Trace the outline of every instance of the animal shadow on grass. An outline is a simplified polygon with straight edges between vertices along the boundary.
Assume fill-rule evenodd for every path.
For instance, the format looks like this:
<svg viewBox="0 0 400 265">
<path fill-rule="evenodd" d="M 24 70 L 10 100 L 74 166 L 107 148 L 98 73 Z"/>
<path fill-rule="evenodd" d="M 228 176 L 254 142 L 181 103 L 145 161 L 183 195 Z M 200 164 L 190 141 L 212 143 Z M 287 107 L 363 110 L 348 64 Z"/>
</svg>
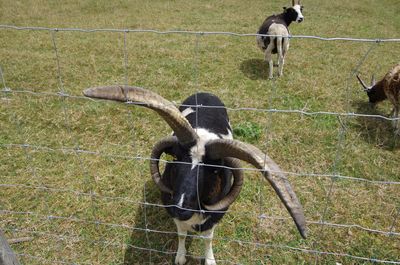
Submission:
<svg viewBox="0 0 400 265">
<path fill-rule="evenodd" d="M 268 67 L 269 67 L 265 60 L 259 59 L 250 59 L 243 61 L 240 65 L 240 69 L 243 73 L 244 75 L 250 79 L 255 80 L 264 79 L 264 80 L 268 79 L 269 74 Z"/>
<path fill-rule="evenodd" d="M 400 148 L 400 137 L 395 135 L 393 127 L 391 121 L 377 117 L 357 117 L 357 122 L 356 127 L 360 132 L 361 137 L 368 143 L 387 150 L 394 150 Z M 379 111 L 369 103 L 364 101 L 357 101 L 352 104 L 357 109 L 357 113 L 363 113 L 369 115 L 376 115 L 387 116 L 387 114 Z"/>
<path fill-rule="evenodd" d="M 125 251 L 124 261 L 124 265 L 149 264 L 174 264 L 175 256 L 178 246 L 178 239 L 176 227 L 172 219 L 164 209 L 158 206 L 140 204 L 138 207 L 135 220 L 134 227 L 139 229 L 133 229 L 130 238 L 127 243 L 127 247 Z M 145 183 L 145 187 L 141 201 L 150 204 L 161 204 L 160 193 L 158 188 L 151 179 Z M 186 245 L 188 250 L 188 254 L 190 254 L 191 239 L 187 236 Z M 194 259 L 187 257 L 188 262 L 185 264 L 198 264 L 198 262 L 194 262 Z M 146 228 L 150 230 L 146 232 Z"/>
</svg>

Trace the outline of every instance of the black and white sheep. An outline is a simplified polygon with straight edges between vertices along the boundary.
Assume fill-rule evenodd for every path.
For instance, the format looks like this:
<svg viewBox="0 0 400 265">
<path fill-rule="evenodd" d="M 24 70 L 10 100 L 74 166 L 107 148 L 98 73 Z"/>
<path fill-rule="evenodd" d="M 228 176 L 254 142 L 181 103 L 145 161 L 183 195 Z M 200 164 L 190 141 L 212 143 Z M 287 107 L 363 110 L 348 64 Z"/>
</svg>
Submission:
<svg viewBox="0 0 400 265">
<path fill-rule="evenodd" d="M 264 52 L 265 56 L 265 60 L 269 63 L 269 78 L 272 79 L 273 77 L 273 65 L 272 54 L 278 54 L 278 70 L 279 76 L 283 76 L 283 67 L 286 55 L 288 51 L 289 47 L 289 35 L 290 35 L 288 27 L 292 22 L 296 22 L 300 23 L 305 19 L 302 13 L 303 7 L 299 0 L 297 4 L 295 4 L 295 0 L 292 0 L 292 7 L 288 8 L 284 7 L 284 12 L 280 14 L 267 17 L 263 23 L 258 30 L 257 34 L 261 34 L 256 36 L 257 43 L 260 49 Z M 264 35 L 271 35 L 269 36 L 262 36 Z"/>
<path fill-rule="evenodd" d="M 376 82 L 374 78 L 372 78 L 371 85 L 368 87 L 358 74 L 357 77 L 360 83 L 364 88 L 369 98 L 369 103 L 375 104 L 384 100 L 389 99 L 393 107 L 391 114 L 389 115 L 396 119 L 392 121 L 396 134 L 400 135 L 399 115 L 400 107 L 400 64 L 398 64 L 389 71 L 380 81 Z"/>
<path fill-rule="evenodd" d="M 157 94 L 143 88 L 124 86 L 111 86 L 91 88 L 84 91 L 84 96 L 133 103 L 155 110 L 168 124 L 175 133 L 162 139 L 153 147 L 150 164 L 151 176 L 161 191 L 162 204 L 170 206 L 165 208 L 174 221 L 177 227 L 179 242 L 175 263 L 183 265 L 186 261 L 185 239 L 188 231 L 194 231 L 201 232 L 205 239 L 205 264 L 216 264 L 212 248 L 212 241 L 214 230 L 228 208 L 235 200 L 240 193 L 243 181 L 243 173 L 240 167 L 239 159 L 245 161 L 260 169 L 263 175 L 270 183 L 292 217 L 301 235 L 306 237 L 306 224 L 302 207 L 286 176 L 274 161 L 254 146 L 233 139 L 232 132 L 225 106 L 217 96 L 207 93 L 196 93 L 185 100 L 179 109 Z M 160 174 L 159 164 L 160 158 L 164 152 L 174 157 L 174 161 L 166 164 L 164 172 Z"/>
</svg>

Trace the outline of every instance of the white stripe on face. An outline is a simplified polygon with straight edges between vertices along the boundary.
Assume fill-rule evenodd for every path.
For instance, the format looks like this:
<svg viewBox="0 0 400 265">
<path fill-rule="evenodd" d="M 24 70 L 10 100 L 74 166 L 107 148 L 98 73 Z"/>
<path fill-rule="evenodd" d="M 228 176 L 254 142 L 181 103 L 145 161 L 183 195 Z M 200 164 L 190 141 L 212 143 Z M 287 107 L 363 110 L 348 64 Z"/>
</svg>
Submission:
<svg viewBox="0 0 400 265">
<path fill-rule="evenodd" d="M 298 15 L 296 19 L 296 22 L 301 22 L 304 18 L 304 17 L 301 11 L 301 6 L 297 4 L 294 7 L 293 5 L 293 9 L 297 12 Z"/>
<path fill-rule="evenodd" d="M 187 108 L 181 112 L 184 117 L 188 116 L 190 114 L 195 112 L 192 108 L 188 107 L 190 108 Z"/>
<path fill-rule="evenodd" d="M 213 133 L 206 129 L 202 128 L 196 128 L 195 130 L 199 137 L 199 139 L 196 145 L 191 148 L 190 152 L 192 160 L 192 170 L 200 163 L 202 162 L 202 159 L 205 154 L 205 146 L 208 141 L 221 138 L 217 134 Z M 223 135 L 222 138 L 229 139 L 232 135 L 230 131 L 228 130 L 229 131 L 228 135 Z"/>
<path fill-rule="evenodd" d="M 185 194 L 184 192 L 181 196 L 181 197 L 177 205 L 177 206 L 182 207 L 183 205 Z"/>
</svg>

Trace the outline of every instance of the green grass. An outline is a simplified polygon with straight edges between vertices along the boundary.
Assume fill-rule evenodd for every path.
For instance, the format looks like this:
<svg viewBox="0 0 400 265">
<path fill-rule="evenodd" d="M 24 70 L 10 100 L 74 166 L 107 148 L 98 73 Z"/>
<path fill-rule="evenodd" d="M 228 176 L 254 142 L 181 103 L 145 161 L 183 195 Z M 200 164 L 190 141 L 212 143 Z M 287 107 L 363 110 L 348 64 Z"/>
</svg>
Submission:
<svg viewBox="0 0 400 265">
<path fill-rule="evenodd" d="M 34 240 L 12 245 L 24 264 L 53 264 L 60 262 L 83 264 L 170 264 L 177 247 L 174 223 L 160 207 L 142 205 L 137 202 L 160 203 L 159 192 L 151 180 L 147 162 L 153 143 L 171 132 L 168 126 L 154 113 L 146 109 L 107 102 L 98 102 L 77 98 L 1 91 L 0 96 L 0 183 L 18 186 L 0 186 L 0 209 L 15 212 L 1 215 L 0 226 L 10 238 L 34 235 Z M 221 35 L 161 35 L 150 33 L 127 33 L 126 38 L 128 66 L 125 70 L 124 33 L 96 32 L 58 32 L 54 34 L 58 52 L 62 84 L 59 78 L 51 32 L 43 31 L 21 31 L 0 29 L 0 63 L 7 87 L 16 90 L 57 93 L 63 90 L 71 96 L 80 96 L 83 89 L 93 86 L 126 83 L 146 87 L 178 103 L 197 90 L 216 93 L 230 109 L 245 108 L 367 113 L 388 116 L 391 105 L 387 102 L 372 108 L 366 104 L 367 98 L 351 73 L 368 49 L 374 47 L 359 69 L 366 80 L 373 73 L 380 77 L 399 61 L 399 43 L 372 44 L 336 41 L 332 42 L 293 38 L 282 77 L 271 81 L 267 79 L 267 67 L 253 37 L 237 37 Z M 237 138 L 252 143 L 268 153 L 286 172 L 335 174 L 371 180 L 400 181 L 400 139 L 394 137 L 390 122 L 379 119 L 343 117 L 342 123 L 333 115 L 308 116 L 294 113 L 276 113 L 229 110 L 229 116 Z M 331 264 L 359 264 L 368 262 L 347 257 L 306 253 L 288 247 L 346 254 L 383 260 L 400 261 L 400 236 L 388 236 L 353 228 L 332 227 L 310 223 L 308 240 L 301 239 L 287 213 L 270 187 L 254 171 L 248 171 L 240 198 L 234 203 L 216 231 L 214 246 L 216 259 L 243 264 Z M 215 31 L 254 33 L 267 15 L 278 12 L 289 1 L 181 1 L 90 1 L 16 1 L 2 0 L 0 4 L 0 24 L 65 28 L 98 28 Z M 289 175 L 289 179 L 302 203 L 308 221 L 318 221 L 323 217 L 329 223 L 354 224 L 373 229 L 400 232 L 400 220 L 394 218 L 400 206 L 400 185 L 378 185 L 341 179 Z M 396 0 L 368 1 L 323 1 L 305 0 L 305 22 L 291 25 L 292 34 L 330 37 L 399 38 L 400 19 Z M 189 254 L 195 257 L 203 255 L 203 241 L 195 237 L 189 240 Z M 258 219 L 261 214 L 285 219 Z M 199 258 L 189 258 L 189 264 L 199 264 Z M 74 150 L 89 150 L 97 153 L 74 152 Z M 8 144 L 30 144 L 25 148 Z M 143 247 L 154 249 L 159 252 L 144 251 Z M 145 232 L 145 228 L 161 232 Z M 48 189 L 29 188 L 43 186 Z"/>
<path fill-rule="evenodd" d="M 233 129 L 233 133 L 235 138 L 238 138 L 245 142 L 252 143 L 253 143 L 260 139 L 261 134 L 263 133 L 261 128 L 258 124 L 250 122 L 246 122 L 236 125 Z"/>
</svg>

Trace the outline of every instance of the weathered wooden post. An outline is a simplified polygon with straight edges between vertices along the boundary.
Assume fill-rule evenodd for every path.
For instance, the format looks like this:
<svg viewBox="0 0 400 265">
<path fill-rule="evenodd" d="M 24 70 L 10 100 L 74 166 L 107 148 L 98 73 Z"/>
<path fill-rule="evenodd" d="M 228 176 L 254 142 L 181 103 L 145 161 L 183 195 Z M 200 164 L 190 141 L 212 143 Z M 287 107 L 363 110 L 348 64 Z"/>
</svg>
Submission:
<svg viewBox="0 0 400 265">
<path fill-rule="evenodd" d="M 21 265 L 18 260 L 15 254 L 8 243 L 2 230 L 0 230 L 0 265 Z"/>
</svg>

